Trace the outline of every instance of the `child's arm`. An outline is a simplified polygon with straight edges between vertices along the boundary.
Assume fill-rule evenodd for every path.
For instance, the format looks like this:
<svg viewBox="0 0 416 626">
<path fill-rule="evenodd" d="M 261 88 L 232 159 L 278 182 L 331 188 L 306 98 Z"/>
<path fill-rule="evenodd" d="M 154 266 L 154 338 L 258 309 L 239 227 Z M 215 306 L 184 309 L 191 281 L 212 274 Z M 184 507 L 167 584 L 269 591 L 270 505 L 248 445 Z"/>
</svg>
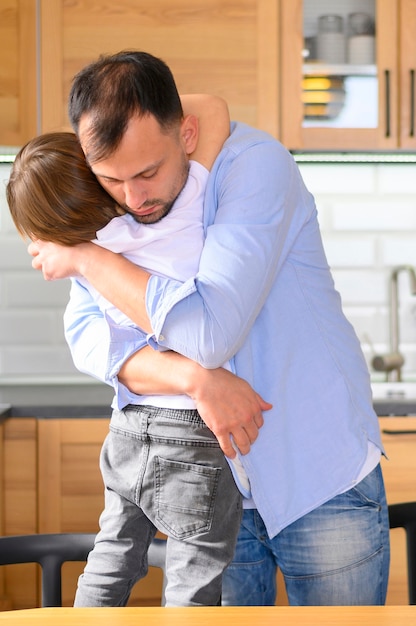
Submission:
<svg viewBox="0 0 416 626">
<path fill-rule="evenodd" d="M 199 130 L 198 144 L 195 150 L 190 156 L 190 158 L 200 163 L 210 170 L 212 166 L 230 132 L 230 119 L 228 106 L 225 100 L 217 96 L 205 94 L 187 94 L 180 97 L 183 105 L 184 115 L 193 115 L 198 118 Z"/>
</svg>

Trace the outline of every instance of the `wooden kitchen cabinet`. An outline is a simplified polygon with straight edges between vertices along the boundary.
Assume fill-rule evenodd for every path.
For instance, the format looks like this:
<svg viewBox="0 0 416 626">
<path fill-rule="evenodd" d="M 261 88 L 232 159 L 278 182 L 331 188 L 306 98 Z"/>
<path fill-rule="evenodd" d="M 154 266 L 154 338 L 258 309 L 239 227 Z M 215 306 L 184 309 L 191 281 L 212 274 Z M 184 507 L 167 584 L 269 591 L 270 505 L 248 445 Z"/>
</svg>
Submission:
<svg viewBox="0 0 416 626">
<path fill-rule="evenodd" d="M 2 522 L 2 533 L 6 535 L 31 534 L 37 532 L 37 424 L 36 419 L 28 417 L 19 419 L 6 419 L 3 424 L 3 434 L 1 463 L 3 480 L 2 509 L 3 513 Z M 35 607 L 39 596 L 39 579 L 38 566 L 33 564 L 24 565 L 2 566 L 2 595 L 0 608 L 4 610 L 16 608 Z"/>
<path fill-rule="evenodd" d="M 76 72 L 100 55 L 127 49 L 142 49 L 163 58 L 173 70 L 180 93 L 212 93 L 224 97 L 229 105 L 231 117 L 278 135 L 278 46 L 277 33 L 279 13 L 277 0 L 183 0 L 177 3 L 170 0 L 126 0 L 120 3 L 110 3 L 103 0 L 2 0 L 0 11 L 0 31 L 3 45 L 0 55 L 0 145 L 19 145 L 39 133 L 58 130 L 70 130 L 67 115 L 67 99 L 72 79 Z"/>
<path fill-rule="evenodd" d="M 268 130 L 277 135 L 277 119 L 274 108 L 277 104 L 278 74 L 277 27 L 278 17 L 278 3 L 274 0 L 186 0 L 177 3 L 170 0 L 141 0 L 110 3 L 103 0 L 91 0 L 87 3 L 79 0 L 40 0 L 41 64 L 41 120 L 42 132 L 68 128 L 67 100 L 72 78 L 82 67 L 102 54 L 127 49 L 142 49 L 164 59 L 172 70 L 181 93 L 213 93 L 224 97 L 229 104 L 231 117 Z"/>
<path fill-rule="evenodd" d="M 171 0 L 127 0 L 116 4 L 98 0 L 3 0 L 0 9 L 0 31 L 4 43 L 0 57 L 0 145 L 18 145 L 38 133 L 69 128 L 67 113 L 67 99 L 72 78 L 82 67 L 102 54 L 129 48 L 146 50 L 164 59 L 171 68 L 181 93 L 210 92 L 224 97 L 229 105 L 231 117 L 267 131 L 279 139 L 291 150 L 414 150 L 416 146 L 415 126 L 416 72 L 416 0 L 197 0 L 183 0 L 179 3 Z M 315 66 L 305 62 L 304 19 L 307 6 L 318 14 L 339 12 L 345 20 L 351 11 L 367 11 L 370 6 L 375 19 L 376 63 L 364 69 L 355 67 L 353 72 L 365 75 L 371 83 L 371 105 L 365 94 L 359 101 L 357 125 L 325 126 L 304 123 L 304 77 L 317 71 Z M 342 81 L 350 77 L 351 67 L 325 64 L 325 75 Z M 374 110 L 373 120 L 366 126 L 364 111 Z"/>
<path fill-rule="evenodd" d="M 2 486 L 2 533 L 6 535 L 47 532 L 97 532 L 98 518 L 103 506 L 103 487 L 98 463 L 101 446 L 108 431 L 108 418 L 37 419 L 29 417 L 6 419 L 0 426 L 3 436 L 0 443 L 0 473 L 3 477 Z M 388 503 L 416 500 L 416 417 L 382 417 L 379 422 L 388 459 L 382 460 Z M 0 579 L 0 610 L 35 607 L 39 601 L 39 567 L 31 564 L 3 567 Z M 407 604 L 405 536 L 402 529 L 393 529 L 391 533 L 392 560 L 387 602 L 392 605 Z M 135 587 L 130 601 L 130 605 L 156 605 L 160 604 L 161 572 L 152 568 L 148 576 Z M 70 563 L 63 567 L 63 595 L 65 604 L 70 605 L 73 599 L 77 578 L 84 566 Z M 278 578 L 279 595 L 277 604 L 288 604 L 280 572 Z"/>
<path fill-rule="evenodd" d="M 383 441 L 388 459 L 382 458 L 382 464 L 388 503 L 396 503 L 416 500 L 416 417 L 381 417 L 380 422 Z M 402 528 L 391 530 L 391 564 L 387 603 L 393 605 L 408 604 L 407 585 L 407 564 L 405 540 L 405 534 Z"/>
<path fill-rule="evenodd" d="M 99 467 L 99 456 L 102 444 L 108 431 L 109 418 L 77 418 L 41 419 L 20 417 L 5 420 L 2 426 L 4 432 L 2 442 L 3 452 L 0 475 L 3 472 L 3 526 L 2 531 L 4 535 L 41 533 L 74 532 L 97 532 L 99 518 L 104 502 L 104 490 Z M 36 607 L 40 600 L 40 570 L 36 564 L 3 567 L 0 579 L 0 610 Z M 161 601 L 162 575 L 160 569 L 150 568 L 148 575 L 134 587 L 129 605 L 159 605 Z M 68 563 L 63 565 L 63 604 L 69 606 L 73 602 L 77 578 L 84 568 L 82 563 Z"/>
<path fill-rule="evenodd" d="M 69 418 L 67 419 L 48 419 L 38 420 L 38 482 L 39 532 L 97 532 L 99 516 L 103 509 L 104 499 L 104 489 L 99 468 L 99 456 L 102 444 L 108 432 L 109 419 L 79 419 Z M 147 577 L 134 586 L 129 602 L 129 606 L 146 605 L 160 605 L 162 581 L 161 571 L 151 568 Z M 72 604 L 77 579 L 83 568 L 83 564 L 69 563 L 64 566 L 63 593 L 63 602 L 67 605 Z"/>
<path fill-rule="evenodd" d="M 102 0 L 92 0 L 87 3 L 75 0 L 40 0 L 41 65 L 40 104 L 41 131 L 69 128 L 66 109 L 71 80 L 75 73 L 100 54 L 128 48 L 143 49 L 163 58 L 173 70 L 180 92 L 211 92 L 224 97 L 229 104 L 231 117 L 268 131 L 283 142 L 290 150 L 414 150 L 416 146 L 415 128 L 416 0 L 282 0 L 188 0 L 176 3 L 171 0 L 140 0 L 113 5 Z M 357 126 L 339 127 L 305 126 L 304 121 L 303 87 L 304 69 L 304 17 L 307 5 L 318 13 L 341 13 L 346 21 L 350 11 L 368 11 L 375 19 L 376 62 L 368 69 L 373 98 L 370 105 L 366 95 L 359 99 Z M 351 67 L 338 65 L 329 67 L 329 74 L 349 76 Z M 363 112 L 374 109 L 368 128 Z M 354 72 L 367 73 L 355 65 Z"/>
<path fill-rule="evenodd" d="M 19 146 L 37 133 L 37 98 L 36 87 L 37 75 L 36 32 L 36 0 L 3 0 L 0 4 L 0 39 L 1 43 L 0 62 L 0 145 L 8 145 Z"/>
<path fill-rule="evenodd" d="M 414 34 L 416 27 L 416 0 L 367 0 L 364 4 L 348 0 L 321 0 L 317 2 L 310 0 L 281 0 L 281 49 L 280 54 L 281 94 L 281 140 L 291 150 L 388 150 L 403 149 L 412 150 L 416 147 L 415 124 L 415 92 L 416 44 Z M 319 15 L 324 13 L 339 14 L 346 20 L 350 11 L 361 11 L 372 5 L 374 9 L 376 50 L 374 68 L 365 66 L 352 68 L 347 64 L 332 65 L 328 62 L 304 63 L 304 13 L 307 2 Z M 367 73 L 365 85 L 369 85 L 368 91 L 362 91 L 362 98 L 358 86 L 357 124 L 338 125 L 337 119 L 308 123 L 304 116 L 305 110 L 302 100 L 307 97 L 304 91 L 306 72 L 312 72 L 312 76 L 341 81 L 346 85 L 346 76 L 350 79 L 355 71 L 360 81 Z M 367 128 L 363 121 L 365 112 L 370 109 L 367 94 L 374 94 L 374 119 Z M 322 92 L 322 97 L 333 98 L 340 95 L 343 89 L 335 89 L 333 83 L 330 89 Z"/>
</svg>

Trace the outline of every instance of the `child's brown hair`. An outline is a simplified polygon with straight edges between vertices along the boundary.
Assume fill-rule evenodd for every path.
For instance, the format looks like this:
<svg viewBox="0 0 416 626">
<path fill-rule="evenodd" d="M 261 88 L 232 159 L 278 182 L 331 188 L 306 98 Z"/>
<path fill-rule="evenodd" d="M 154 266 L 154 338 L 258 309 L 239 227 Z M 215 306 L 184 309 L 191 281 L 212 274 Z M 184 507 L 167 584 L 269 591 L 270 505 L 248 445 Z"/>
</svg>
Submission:
<svg viewBox="0 0 416 626">
<path fill-rule="evenodd" d="M 98 230 L 103 227 L 114 217 L 123 212 L 107 192 L 102 188 L 89 168 L 75 134 L 67 132 L 57 132 L 40 135 L 28 142 L 19 152 L 15 159 L 6 189 L 6 195 L 11 215 L 20 236 L 68 245 L 74 245 L 94 239 Z"/>
</svg>

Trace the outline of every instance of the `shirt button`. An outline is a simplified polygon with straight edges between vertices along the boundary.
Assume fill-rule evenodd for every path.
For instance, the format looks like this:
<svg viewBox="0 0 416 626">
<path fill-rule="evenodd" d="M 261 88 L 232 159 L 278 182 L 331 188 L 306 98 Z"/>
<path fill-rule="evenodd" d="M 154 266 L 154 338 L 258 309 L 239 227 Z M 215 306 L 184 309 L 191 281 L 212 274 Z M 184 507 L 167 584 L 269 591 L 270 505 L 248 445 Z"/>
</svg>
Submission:
<svg viewBox="0 0 416 626">
<path fill-rule="evenodd" d="M 165 341 L 165 337 L 162 335 L 160 335 L 159 338 L 160 341 Z"/>
</svg>

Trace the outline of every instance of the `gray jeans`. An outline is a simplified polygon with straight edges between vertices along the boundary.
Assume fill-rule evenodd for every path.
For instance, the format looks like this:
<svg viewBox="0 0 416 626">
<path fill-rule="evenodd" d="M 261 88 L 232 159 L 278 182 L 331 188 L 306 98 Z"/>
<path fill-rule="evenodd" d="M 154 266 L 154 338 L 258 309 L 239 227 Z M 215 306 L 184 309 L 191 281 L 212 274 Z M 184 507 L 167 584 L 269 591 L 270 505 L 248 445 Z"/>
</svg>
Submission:
<svg viewBox="0 0 416 626">
<path fill-rule="evenodd" d="M 241 520 L 241 497 L 233 479 L 231 471 L 215 437 L 194 410 L 181 410 L 129 405 L 122 411 L 114 411 L 111 419 L 110 431 L 102 447 L 100 465 L 105 487 L 105 507 L 100 519 L 100 529 L 83 574 L 79 578 L 74 606 L 124 606 L 127 602 L 133 585 L 147 573 L 147 549 L 157 529 L 167 535 L 167 569 L 166 606 L 216 605 L 220 602 L 222 573 L 232 559 Z"/>
</svg>

